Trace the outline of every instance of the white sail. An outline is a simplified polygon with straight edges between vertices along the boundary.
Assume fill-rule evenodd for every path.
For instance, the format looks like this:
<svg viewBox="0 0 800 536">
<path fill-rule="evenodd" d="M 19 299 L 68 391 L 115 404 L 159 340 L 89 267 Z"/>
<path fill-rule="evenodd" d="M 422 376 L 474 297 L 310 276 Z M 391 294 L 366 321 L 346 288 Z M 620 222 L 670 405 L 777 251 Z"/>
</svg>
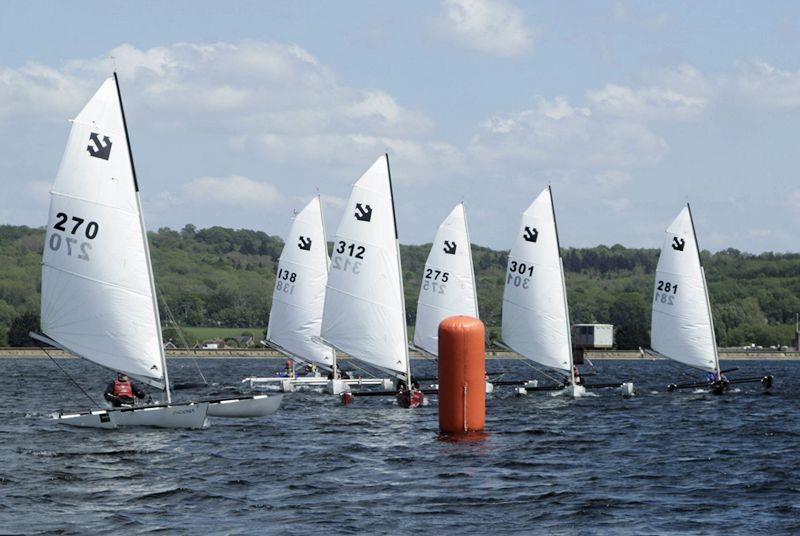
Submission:
<svg viewBox="0 0 800 536">
<path fill-rule="evenodd" d="M 267 333 L 267 340 L 284 351 L 302 360 L 318 364 L 329 368 L 333 366 L 333 349 L 316 341 L 320 337 L 329 261 L 319 198 L 315 196 L 295 218 L 279 260 Z"/>
<path fill-rule="evenodd" d="M 163 387 L 165 379 L 159 323 L 152 287 L 148 251 L 141 220 L 138 196 L 118 91 L 114 78 L 109 78 L 101 87 L 73 122 L 67 145 L 51 194 L 51 203 L 44 248 L 41 299 L 41 326 L 44 333 L 63 347 L 97 364 L 129 374 L 157 387 Z"/>
<path fill-rule="evenodd" d="M 344 214 L 336 232 L 326 292 L 322 325 L 322 338 L 338 349 L 363 362 L 400 375 L 407 375 L 409 370 L 405 310 L 393 203 L 387 155 L 383 155 L 354 184 Z"/>
<path fill-rule="evenodd" d="M 451 212 L 439 227 L 425 265 L 418 302 L 414 338 L 415 346 L 433 355 L 438 355 L 438 328 L 441 321 L 450 316 L 463 315 L 478 317 L 477 299 L 470 244 L 465 211 L 463 204 L 458 204 Z"/>
<path fill-rule="evenodd" d="M 711 315 L 708 304 L 705 280 L 700 261 L 691 213 L 687 205 L 667 229 L 657 266 L 652 310 L 651 343 L 652 349 L 673 360 L 708 371 L 717 371 L 716 346 Z"/>
<path fill-rule="evenodd" d="M 572 364 L 570 336 L 564 280 L 551 194 L 548 187 L 534 201 L 523 214 L 516 240 L 510 252 L 503 298 L 502 315 L 502 341 L 520 355 L 549 368 L 570 371 Z"/>
</svg>

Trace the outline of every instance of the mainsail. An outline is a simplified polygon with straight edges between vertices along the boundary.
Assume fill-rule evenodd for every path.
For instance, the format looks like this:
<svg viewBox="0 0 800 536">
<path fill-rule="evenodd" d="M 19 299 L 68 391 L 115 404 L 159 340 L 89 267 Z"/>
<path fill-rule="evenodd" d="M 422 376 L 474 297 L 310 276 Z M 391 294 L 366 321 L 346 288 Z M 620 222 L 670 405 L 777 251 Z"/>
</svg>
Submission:
<svg viewBox="0 0 800 536">
<path fill-rule="evenodd" d="M 691 212 L 687 204 L 667 229 L 656 270 L 654 295 L 652 307 L 651 349 L 671 359 L 701 369 L 712 372 L 718 371 L 717 349 L 704 272 L 700 262 L 699 252 Z"/>
<path fill-rule="evenodd" d="M 320 202 L 316 196 L 295 217 L 279 260 L 267 333 L 267 341 L 283 351 L 302 360 L 331 368 L 333 364 L 333 349 L 316 341 L 320 334 L 329 262 Z"/>
<path fill-rule="evenodd" d="M 159 388 L 164 388 L 166 377 L 159 318 L 150 268 L 149 252 L 140 207 L 138 191 L 116 77 L 107 79 L 73 122 L 66 149 L 52 191 L 43 258 L 41 301 L 41 328 L 47 336 L 64 348 L 99 365 L 128 374 Z"/>
<path fill-rule="evenodd" d="M 438 355 L 438 327 L 441 321 L 450 316 L 463 315 L 478 317 L 478 309 L 471 250 L 464 206 L 462 202 L 456 206 L 438 228 L 433 244 L 425 265 L 418 302 L 413 345 L 432 355 Z"/>
<path fill-rule="evenodd" d="M 551 192 L 549 186 L 534 201 L 523 214 L 516 240 L 509 255 L 502 310 L 502 338 L 504 343 L 517 353 L 546 367 L 570 372 L 572 361 L 570 328 L 563 271 Z"/>
<path fill-rule="evenodd" d="M 322 338 L 336 348 L 363 362 L 403 377 L 409 376 L 408 344 L 403 287 L 388 159 L 388 155 L 382 155 L 354 184 L 345 211 L 334 238 L 331 266 L 327 284 L 322 325 Z"/>
</svg>

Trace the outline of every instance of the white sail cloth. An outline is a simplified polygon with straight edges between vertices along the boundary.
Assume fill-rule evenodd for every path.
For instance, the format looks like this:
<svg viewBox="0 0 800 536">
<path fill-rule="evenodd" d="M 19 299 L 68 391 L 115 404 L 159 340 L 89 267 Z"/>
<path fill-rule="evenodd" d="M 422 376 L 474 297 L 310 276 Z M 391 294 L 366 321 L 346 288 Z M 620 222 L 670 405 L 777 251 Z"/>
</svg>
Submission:
<svg viewBox="0 0 800 536">
<path fill-rule="evenodd" d="M 717 371 L 715 341 L 712 321 L 707 299 L 707 291 L 698 252 L 690 209 L 686 206 L 667 229 L 657 265 L 652 309 L 651 346 L 653 350 L 673 360 L 707 371 Z"/>
<path fill-rule="evenodd" d="M 320 335 L 329 263 L 320 200 L 316 196 L 295 216 L 279 261 L 267 332 L 267 340 L 291 355 L 303 360 L 329 368 L 333 366 L 333 349 L 316 341 Z"/>
<path fill-rule="evenodd" d="M 546 367 L 566 371 L 571 369 L 572 358 L 564 279 L 561 263 L 555 219 L 550 189 L 546 188 L 534 201 L 523 214 L 515 242 L 510 252 L 503 298 L 502 315 L 502 338 L 504 343 L 517 353 Z"/>
<path fill-rule="evenodd" d="M 333 250 L 326 291 L 322 327 L 322 338 L 338 349 L 370 365 L 401 375 L 407 374 L 409 369 L 406 327 L 399 254 L 387 156 L 383 155 L 354 184 L 344 214 L 334 237 Z"/>
<path fill-rule="evenodd" d="M 460 314 L 478 318 L 478 312 L 475 283 L 470 244 L 465 211 L 463 204 L 458 204 L 441 224 L 438 229 L 424 269 L 418 302 L 414 338 L 415 346 L 433 355 L 438 355 L 438 327 L 443 319 Z"/>
<path fill-rule="evenodd" d="M 101 87 L 73 122 L 67 145 L 52 191 L 43 258 L 41 305 L 41 325 L 44 333 L 63 347 L 102 366 L 127 373 L 157 387 L 163 387 L 164 372 L 162 366 L 158 313 L 155 307 L 138 199 L 124 126 L 121 105 L 115 81 L 110 77 Z"/>
</svg>

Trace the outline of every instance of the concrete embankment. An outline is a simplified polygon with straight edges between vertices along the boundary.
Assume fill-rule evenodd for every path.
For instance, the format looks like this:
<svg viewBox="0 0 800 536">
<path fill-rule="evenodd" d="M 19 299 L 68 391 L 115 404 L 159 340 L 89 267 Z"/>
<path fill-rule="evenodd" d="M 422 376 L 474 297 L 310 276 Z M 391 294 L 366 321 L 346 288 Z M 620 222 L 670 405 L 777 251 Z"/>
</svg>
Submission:
<svg viewBox="0 0 800 536">
<path fill-rule="evenodd" d="M 249 358 L 286 359 L 283 355 L 277 352 L 264 348 L 241 349 L 225 349 L 207 350 L 175 349 L 166 351 L 169 358 Z M 724 360 L 800 360 L 800 352 L 786 351 L 756 350 L 752 351 L 720 349 L 720 358 Z M 586 352 L 585 356 L 592 360 L 615 359 L 637 360 L 642 359 L 650 360 L 657 359 L 651 356 L 642 357 L 638 350 L 595 350 Z M 7 348 L 0 348 L 0 358 L 47 358 L 45 352 L 39 348 Z M 519 355 L 511 352 L 499 351 L 488 351 L 486 359 L 522 359 Z M 51 356 L 59 358 L 70 358 L 75 357 L 59 349 L 48 349 L 47 351 Z M 411 359 L 430 359 L 420 354 L 412 351 Z M 340 355 L 340 359 L 348 359 L 347 355 Z"/>
</svg>

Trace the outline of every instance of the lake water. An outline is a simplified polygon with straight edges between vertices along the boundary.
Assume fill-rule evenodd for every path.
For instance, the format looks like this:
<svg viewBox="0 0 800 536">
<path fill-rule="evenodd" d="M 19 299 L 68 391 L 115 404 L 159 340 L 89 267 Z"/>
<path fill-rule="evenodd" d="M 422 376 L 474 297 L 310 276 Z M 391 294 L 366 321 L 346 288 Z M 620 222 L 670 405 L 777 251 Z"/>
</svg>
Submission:
<svg viewBox="0 0 800 536">
<path fill-rule="evenodd" d="M 104 431 L 64 427 L 45 418 L 54 410 L 84 408 L 89 404 L 49 360 L 0 358 L 0 534 L 168 533 L 173 534 L 352 534 L 521 533 L 566 534 L 650 533 L 707 534 L 796 533 L 800 531 L 800 393 L 800 362 L 729 362 L 742 369 L 733 375 L 751 375 L 769 371 L 777 376 L 773 394 L 766 397 L 755 385 L 721 396 L 691 392 L 665 393 L 664 385 L 682 378 L 679 367 L 660 361 L 602 361 L 595 364 L 602 374 L 595 381 L 633 378 L 638 396 L 627 400 L 611 389 L 575 401 L 545 393 L 515 398 L 508 387 L 487 398 L 487 433 L 481 440 L 454 442 L 439 438 L 435 396 L 427 407 L 406 411 L 381 398 L 360 399 L 346 408 L 330 396 L 311 393 L 288 394 L 280 411 L 269 418 L 243 421 L 212 419 L 210 428 L 194 431 L 143 429 Z M 242 376 L 274 373 L 282 364 L 276 359 L 199 360 L 206 377 L 219 384 L 238 385 Z M 80 360 L 59 360 L 99 400 L 111 374 Z M 172 359 L 169 368 L 174 382 L 198 380 L 191 361 Z M 487 361 L 488 370 L 509 370 L 509 376 L 531 376 L 523 361 Z M 423 375 L 435 371 L 432 362 L 416 361 L 413 367 Z M 196 394 L 223 390 L 218 385 Z"/>
</svg>

